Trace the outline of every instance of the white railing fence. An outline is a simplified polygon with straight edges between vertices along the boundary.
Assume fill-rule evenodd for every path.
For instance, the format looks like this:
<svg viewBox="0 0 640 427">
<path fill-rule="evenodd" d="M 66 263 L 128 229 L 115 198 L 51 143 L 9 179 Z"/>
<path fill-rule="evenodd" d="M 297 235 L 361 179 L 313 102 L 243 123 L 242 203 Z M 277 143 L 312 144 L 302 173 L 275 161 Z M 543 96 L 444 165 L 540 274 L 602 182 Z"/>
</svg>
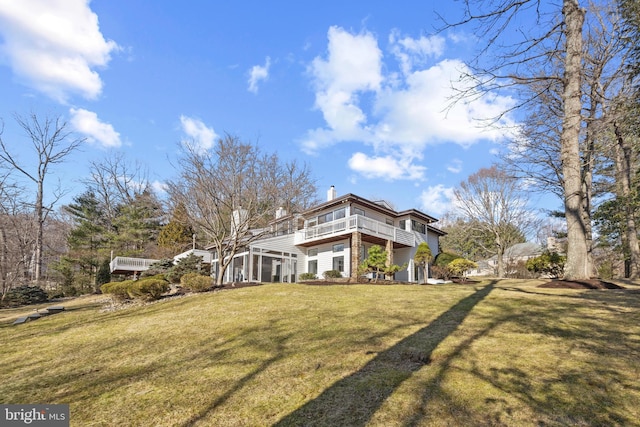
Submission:
<svg viewBox="0 0 640 427">
<path fill-rule="evenodd" d="M 301 230 L 301 237 L 303 241 L 313 240 L 336 235 L 346 234 L 353 231 L 358 230 L 366 234 L 373 235 L 410 246 L 414 245 L 414 236 L 412 233 L 379 221 L 359 215 L 354 215 L 311 227 Z"/>
<path fill-rule="evenodd" d="M 148 269 L 151 264 L 159 260 L 153 259 L 148 259 L 128 257 L 115 257 L 110 263 L 110 268 L 112 272 L 116 270 L 137 271 L 143 271 Z"/>
</svg>

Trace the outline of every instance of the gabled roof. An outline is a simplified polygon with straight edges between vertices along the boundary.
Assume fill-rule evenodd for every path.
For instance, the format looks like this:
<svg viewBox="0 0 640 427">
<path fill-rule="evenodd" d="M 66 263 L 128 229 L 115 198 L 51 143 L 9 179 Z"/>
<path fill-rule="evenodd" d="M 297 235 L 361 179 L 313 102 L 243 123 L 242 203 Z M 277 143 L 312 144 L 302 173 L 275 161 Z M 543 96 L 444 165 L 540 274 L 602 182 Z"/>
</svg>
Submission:
<svg viewBox="0 0 640 427">
<path fill-rule="evenodd" d="M 315 206 L 303 212 L 302 215 L 306 217 L 331 207 L 337 207 L 344 204 L 354 202 L 373 210 L 391 216 L 395 218 L 407 215 L 419 218 L 428 223 L 436 222 L 437 219 L 416 209 L 405 210 L 398 212 L 392 209 L 387 202 L 381 201 L 372 201 L 351 193 L 349 193 L 334 199 Z"/>
<path fill-rule="evenodd" d="M 544 247 L 535 243 L 528 242 L 521 243 L 515 244 L 505 249 L 504 256 L 506 258 L 516 258 L 535 257 L 540 255 L 544 251 Z M 487 260 L 497 260 L 497 255 L 494 255 Z"/>
<path fill-rule="evenodd" d="M 510 247 L 505 250 L 505 256 L 515 258 L 531 256 L 539 256 L 545 248 L 535 243 L 529 242 L 525 242 L 516 244 Z"/>
</svg>

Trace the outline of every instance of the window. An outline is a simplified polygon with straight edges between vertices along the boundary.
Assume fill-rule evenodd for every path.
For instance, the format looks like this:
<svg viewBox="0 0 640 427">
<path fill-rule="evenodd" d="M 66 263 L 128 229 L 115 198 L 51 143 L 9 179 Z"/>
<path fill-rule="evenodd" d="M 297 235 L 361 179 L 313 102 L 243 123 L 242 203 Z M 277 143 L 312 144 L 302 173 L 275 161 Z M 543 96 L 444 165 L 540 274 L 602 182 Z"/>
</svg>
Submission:
<svg viewBox="0 0 640 427">
<path fill-rule="evenodd" d="M 392 219 L 388 219 L 387 217 L 386 222 L 386 224 L 392 226 L 394 225 L 394 223 Z"/>
<path fill-rule="evenodd" d="M 312 249 L 308 249 L 308 251 L 307 255 L 310 257 L 317 256 L 318 254 L 318 248 L 310 248 Z"/>
<path fill-rule="evenodd" d="M 340 252 L 344 251 L 344 244 L 342 243 L 338 244 L 333 245 L 333 252 Z"/>
<path fill-rule="evenodd" d="M 412 230 L 416 231 L 423 234 L 426 234 L 426 228 L 425 224 L 419 222 L 414 220 L 412 220 Z"/>
<path fill-rule="evenodd" d="M 333 270 L 336 270 L 342 272 L 344 271 L 344 256 L 336 256 L 338 257 L 333 257 Z"/>
<path fill-rule="evenodd" d="M 342 208 L 335 211 L 334 212 L 334 219 L 338 219 L 345 218 L 346 214 L 346 209 L 344 208 Z"/>
<path fill-rule="evenodd" d="M 322 215 L 318 216 L 318 224 L 321 224 L 332 221 L 333 219 L 333 212 L 329 212 L 329 213 Z"/>
<path fill-rule="evenodd" d="M 317 274 L 318 270 L 318 261 L 316 260 L 310 260 L 312 261 L 308 261 L 308 273 Z"/>
<path fill-rule="evenodd" d="M 357 207 L 353 207 L 353 214 L 358 215 L 365 216 L 365 211 Z"/>
<path fill-rule="evenodd" d="M 404 219 L 399 221 L 399 226 L 402 230 L 406 230 L 406 219 L 405 221 Z"/>
</svg>

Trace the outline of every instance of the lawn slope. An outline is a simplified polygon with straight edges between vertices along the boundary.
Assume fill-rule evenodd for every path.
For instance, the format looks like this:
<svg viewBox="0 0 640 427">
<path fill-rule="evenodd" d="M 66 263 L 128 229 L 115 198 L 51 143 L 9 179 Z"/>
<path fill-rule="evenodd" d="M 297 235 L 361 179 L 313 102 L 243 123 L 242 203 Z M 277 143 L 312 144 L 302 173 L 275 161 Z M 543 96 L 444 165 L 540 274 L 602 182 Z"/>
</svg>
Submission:
<svg viewBox="0 0 640 427">
<path fill-rule="evenodd" d="M 539 289 L 536 281 L 489 281 L 477 284 L 425 286 L 383 285 L 310 286 L 277 284 L 197 295 L 112 312 L 104 311 L 98 303 L 70 305 L 69 311 L 14 327 L 7 316 L 0 318 L 0 403 L 70 403 L 72 426 L 193 426 L 293 426 L 600 425 L 640 425 L 640 295 L 637 290 L 581 290 Z"/>
</svg>

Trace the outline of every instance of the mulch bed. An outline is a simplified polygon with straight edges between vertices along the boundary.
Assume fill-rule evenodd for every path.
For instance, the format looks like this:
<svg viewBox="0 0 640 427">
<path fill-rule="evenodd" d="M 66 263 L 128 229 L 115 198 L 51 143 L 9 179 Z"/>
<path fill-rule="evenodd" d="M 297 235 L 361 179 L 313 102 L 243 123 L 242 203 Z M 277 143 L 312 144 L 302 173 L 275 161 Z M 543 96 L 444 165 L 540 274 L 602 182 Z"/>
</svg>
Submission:
<svg viewBox="0 0 640 427">
<path fill-rule="evenodd" d="M 540 288 L 551 288 L 574 289 L 626 289 L 619 285 L 601 280 L 597 279 L 590 279 L 588 280 L 553 280 L 538 286 Z"/>
<path fill-rule="evenodd" d="M 242 288 L 258 286 L 262 285 L 262 283 L 258 282 L 235 282 L 231 283 L 226 283 L 219 287 L 215 287 L 214 290 L 221 290 L 238 289 Z"/>
</svg>

